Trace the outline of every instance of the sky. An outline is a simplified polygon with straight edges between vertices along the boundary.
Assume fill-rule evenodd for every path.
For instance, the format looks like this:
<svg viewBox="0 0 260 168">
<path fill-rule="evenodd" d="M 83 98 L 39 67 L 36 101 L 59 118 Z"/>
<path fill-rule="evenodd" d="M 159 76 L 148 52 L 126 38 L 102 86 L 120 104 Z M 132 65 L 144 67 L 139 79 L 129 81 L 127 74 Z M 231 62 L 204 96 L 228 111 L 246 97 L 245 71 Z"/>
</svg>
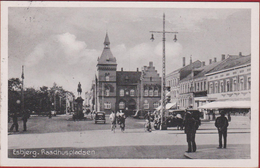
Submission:
<svg viewBox="0 0 260 168">
<path fill-rule="evenodd" d="M 161 74 L 162 64 L 162 34 L 154 34 L 155 41 L 150 41 L 151 33 L 148 31 L 162 31 L 163 25 L 163 13 L 165 13 L 166 21 L 165 20 L 166 31 L 171 31 L 178 32 L 177 36 L 178 42 L 173 42 L 174 34 L 166 34 L 166 74 L 171 72 L 182 66 L 182 57 L 186 57 L 186 65 L 188 64 L 191 55 L 193 61 L 199 60 L 204 61 L 208 64 L 210 59 L 217 57 L 217 61 L 221 59 L 221 54 L 237 55 L 240 52 L 245 55 L 251 54 L 251 9 L 233 9 L 225 8 L 221 9 L 193 8 L 115 8 L 109 7 L 105 8 L 73 7 L 9 7 L 8 16 L 8 78 L 21 77 L 22 65 L 24 65 L 25 78 L 24 83 L 25 87 L 33 87 L 37 89 L 42 86 L 46 86 L 51 87 L 54 82 L 61 86 L 65 89 L 76 93 L 78 83 L 81 82 L 83 93 L 90 90 L 96 71 L 97 58 L 100 57 L 104 47 L 103 43 L 105 38 L 106 33 L 108 33 L 111 51 L 117 60 L 117 69 L 120 70 L 122 66 L 125 71 L 133 71 L 144 66 L 148 66 L 152 60 L 156 70 Z"/>
</svg>

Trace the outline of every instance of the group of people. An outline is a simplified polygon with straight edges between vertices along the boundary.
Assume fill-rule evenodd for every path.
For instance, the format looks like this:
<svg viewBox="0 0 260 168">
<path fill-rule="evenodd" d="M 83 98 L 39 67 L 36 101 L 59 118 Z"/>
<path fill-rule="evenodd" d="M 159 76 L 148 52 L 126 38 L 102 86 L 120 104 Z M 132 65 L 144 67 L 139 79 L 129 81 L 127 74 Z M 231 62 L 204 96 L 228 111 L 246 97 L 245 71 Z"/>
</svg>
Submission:
<svg viewBox="0 0 260 168">
<path fill-rule="evenodd" d="M 126 117 L 124 113 L 120 110 L 120 111 L 116 113 L 113 111 L 111 113 L 109 117 L 109 118 L 111 122 L 111 131 L 115 131 L 116 125 L 117 124 L 120 126 L 122 133 L 125 129 L 125 121 Z"/>
<path fill-rule="evenodd" d="M 184 130 L 186 135 L 188 146 L 188 150 L 185 152 L 196 152 L 197 147 L 196 146 L 195 138 L 196 130 L 197 130 L 199 126 L 199 122 L 194 116 L 193 118 L 192 114 L 188 111 L 187 110 L 184 122 Z M 227 144 L 227 128 L 229 125 L 228 120 L 225 116 L 225 111 L 221 110 L 220 112 L 220 116 L 216 118 L 215 122 L 215 126 L 218 130 L 219 140 L 219 146 L 216 148 L 221 149 L 222 147 L 225 148 L 226 148 Z M 222 137 L 224 140 L 224 144 L 222 144 Z"/>
<path fill-rule="evenodd" d="M 15 127 L 15 131 L 18 132 L 19 132 L 18 116 L 18 115 L 16 111 L 12 114 L 12 117 L 13 123 L 10 129 L 10 131 L 13 131 Z M 26 124 L 29 117 L 29 113 L 25 112 L 24 112 L 22 116 L 23 126 L 23 131 L 27 131 L 27 126 Z"/>
</svg>

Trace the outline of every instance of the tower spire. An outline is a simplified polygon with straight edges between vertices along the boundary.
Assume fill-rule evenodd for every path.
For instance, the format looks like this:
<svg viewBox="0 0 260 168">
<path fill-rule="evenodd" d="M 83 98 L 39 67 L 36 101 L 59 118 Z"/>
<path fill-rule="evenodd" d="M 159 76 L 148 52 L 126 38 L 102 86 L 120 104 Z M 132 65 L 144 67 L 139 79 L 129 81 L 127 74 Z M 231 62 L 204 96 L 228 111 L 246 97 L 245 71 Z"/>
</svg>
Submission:
<svg viewBox="0 0 260 168">
<path fill-rule="evenodd" d="M 110 48 L 110 43 L 107 31 L 106 34 L 106 35 L 104 43 L 104 47 L 106 48 Z"/>
</svg>

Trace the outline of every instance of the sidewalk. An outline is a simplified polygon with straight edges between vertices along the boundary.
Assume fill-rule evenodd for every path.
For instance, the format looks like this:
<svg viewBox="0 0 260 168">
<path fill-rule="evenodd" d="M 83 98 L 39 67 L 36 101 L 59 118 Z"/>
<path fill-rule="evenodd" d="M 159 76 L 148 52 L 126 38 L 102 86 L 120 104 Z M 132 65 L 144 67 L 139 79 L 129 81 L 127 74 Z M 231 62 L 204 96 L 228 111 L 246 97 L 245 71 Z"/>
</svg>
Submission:
<svg viewBox="0 0 260 168">
<path fill-rule="evenodd" d="M 189 153 L 185 152 L 184 155 L 186 158 L 193 159 L 250 159 L 250 146 L 249 144 L 245 145 L 246 144 L 242 144 L 238 145 L 228 145 L 226 149 L 222 148 L 223 149 L 217 149 L 216 145 L 212 145 L 205 147 L 199 146 L 199 149 L 195 152 Z"/>
</svg>

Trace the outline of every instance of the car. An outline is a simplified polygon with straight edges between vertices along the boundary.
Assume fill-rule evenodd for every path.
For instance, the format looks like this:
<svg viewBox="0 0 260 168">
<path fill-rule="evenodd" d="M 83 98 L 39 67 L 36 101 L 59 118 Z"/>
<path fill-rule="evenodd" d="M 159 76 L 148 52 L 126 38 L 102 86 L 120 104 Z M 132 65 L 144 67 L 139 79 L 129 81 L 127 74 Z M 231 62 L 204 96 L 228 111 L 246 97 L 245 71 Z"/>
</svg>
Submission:
<svg viewBox="0 0 260 168">
<path fill-rule="evenodd" d="M 99 122 L 103 122 L 105 124 L 106 123 L 105 114 L 107 113 L 103 112 L 96 112 L 95 117 L 95 124 L 97 124 Z"/>
</svg>

